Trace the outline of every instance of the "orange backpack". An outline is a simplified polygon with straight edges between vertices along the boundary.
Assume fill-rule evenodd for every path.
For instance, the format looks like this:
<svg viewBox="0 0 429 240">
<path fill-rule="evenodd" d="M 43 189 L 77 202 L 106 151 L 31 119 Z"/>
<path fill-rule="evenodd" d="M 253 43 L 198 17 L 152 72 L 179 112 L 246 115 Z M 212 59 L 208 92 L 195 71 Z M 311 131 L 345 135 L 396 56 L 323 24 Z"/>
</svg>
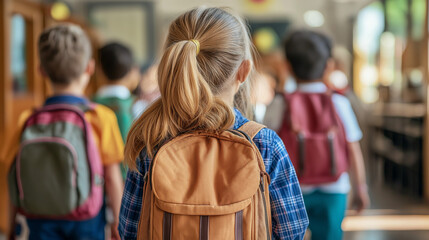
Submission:
<svg viewBox="0 0 429 240">
<path fill-rule="evenodd" d="M 221 133 L 194 132 L 181 135 L 171 140 L 161 147 L 152 161 L 150 170 L 145 177 L 143 200 L 138 230 L 138 239 L 164 240 L 215 239 L 223 240 L 262 239 L 271 239 L 271 216 L 269 196 L 269 176 L 266 172 L 264 162 L 258 149 L 251 139 L 265 126 L 249 121 L 238 130 L 225 131 Z"/>
</svg>

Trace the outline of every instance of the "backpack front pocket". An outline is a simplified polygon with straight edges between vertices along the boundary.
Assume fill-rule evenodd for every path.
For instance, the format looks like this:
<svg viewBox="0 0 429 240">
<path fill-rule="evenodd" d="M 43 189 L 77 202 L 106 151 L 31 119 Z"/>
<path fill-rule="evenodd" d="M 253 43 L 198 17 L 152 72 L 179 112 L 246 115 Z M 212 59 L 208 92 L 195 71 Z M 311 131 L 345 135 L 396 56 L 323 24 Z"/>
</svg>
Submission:
<svg viewBox="0 0 429 240">
<path fill-rule="evenodd" d="M 73 211 L 79 204 L 79 195 L 77 183 L 78 165 L 78 159 L 76 150 L 69 142 L 62 138 L 54 137 L 45 137 L 23 142 L 17 157 L 16 166 L 16 185 L 18 189 L 18 205 L 25 211 L 33 215 L 52 216 L 52 217 L 65 215 Z"/>
</svg>

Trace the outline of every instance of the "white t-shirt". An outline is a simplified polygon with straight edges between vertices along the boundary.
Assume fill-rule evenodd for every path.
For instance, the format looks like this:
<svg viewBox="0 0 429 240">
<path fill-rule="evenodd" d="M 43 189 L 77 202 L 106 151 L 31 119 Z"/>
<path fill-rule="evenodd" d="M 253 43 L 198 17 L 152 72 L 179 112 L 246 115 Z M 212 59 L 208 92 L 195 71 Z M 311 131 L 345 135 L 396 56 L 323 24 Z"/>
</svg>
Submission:
<svg viewBox="0 0 429 240">
<path fill-rule="evenodd" d="M 132 95 L 131 94 L 128 88 L 122 85 L 104 85 L 106 86 L 103 86 L 96 92 L 96 96 L 103 97 L 116 97 L 122 99 L 126 99 L 130 97 Z"/>
<path fill-rule="evenodd" d="M 130 97 L 131 93 L 127 87 L 120 85 L 104 85 L 106 86 L 102 86 L 96 93 L 96 96 L 105 97 L 116 97 L 122 99 L 126 99 Z M 152 102 L 149 102 L 145 100 L 139 99 L 133 105 L 131 110 L 134 119 L 137 119 L 150 104 Z"/>
<path fill-rule="evenodd" d="M 349 101 L 345 96 L 337 94 L 333 94 L 332 98 L 334 106 L 338 115 L 342 122 L 345 130 L 347 141 L 352 142 L 360 141 L 363 135 L 353 110 Z M 316 190 L 328 193 L 348 193 L 351 188 L 348 172 L 344 172 L 336 182 L 318 185 L 307 185 L 301 184 L 301 189 L 304 194 L 308 194 Z M 264 124 L 268 127 L 276 131 L 280 129 L 283 120 L 285 109 L 285 104 L 283 96 L 277 94 L 272 103 L 267 108 L 264 120 Z M 322 93 L 327 91 L 327 88 L 325 84 L 321 82 L 310 83 L 298 84 L 297 89 L 302 92 L 315 93 Z"/>
</svg>

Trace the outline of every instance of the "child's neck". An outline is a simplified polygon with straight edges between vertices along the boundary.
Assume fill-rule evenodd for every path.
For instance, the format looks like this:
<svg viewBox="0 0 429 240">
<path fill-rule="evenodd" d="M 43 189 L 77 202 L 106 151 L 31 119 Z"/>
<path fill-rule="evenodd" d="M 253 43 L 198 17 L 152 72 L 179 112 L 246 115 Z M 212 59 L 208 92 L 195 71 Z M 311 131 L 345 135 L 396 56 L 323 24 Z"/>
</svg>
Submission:
<svg viewBox="0 0 429 240">
<path fill-rule="evenodd" d="M 224 91 L 217 95 L 217 97 L 224 101 L 225 103 L 231 107 L 235 106 L 234 105 L 234 94 L 230 94 L 232 93 L 228 91 Z"/>
<path fill-rule="evenodd" d="M 108 81 L 107 85 L 112 86 L 122 86 L 127 88 L 127 89 L 131 91 L 130 89 L 129 82 L 127 78 L 123 78 L 115 81 Z"/>
<path fill-rule="evenodd" d="M 73 85 L 64 86 L 60 85 L 56 85 L 52 84 L 52 88 L 54 96 L 55 95 L 66 95 L 83 96 L 84 94 L 84 89 L 83 89 L 80 87 Z"/>
<path fill-rule="evenodd" d="M 297 81 L 297 84 L 301 84 L 314 83 L 320 83 L 318 82 L 322 83 L 324 82 L 323 79 L 306 80 L 299 79 L 295 80 Z"/>
</svg>

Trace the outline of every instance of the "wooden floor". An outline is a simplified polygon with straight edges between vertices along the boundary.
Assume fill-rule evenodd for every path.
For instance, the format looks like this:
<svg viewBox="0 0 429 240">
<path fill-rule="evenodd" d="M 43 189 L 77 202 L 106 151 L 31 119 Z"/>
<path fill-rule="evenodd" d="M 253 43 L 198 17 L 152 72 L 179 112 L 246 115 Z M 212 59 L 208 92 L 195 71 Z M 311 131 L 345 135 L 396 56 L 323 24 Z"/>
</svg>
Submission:
<svg viewBox="0 0 429 240">
<path fill-rule="evenodd" d="M 429 204 L 421 199 L 413 197 L 408 194 L 384 185 L 381 183 L 370 184 L 371 188 L 370 191 L 372 203 L 371 208 L 366 211 L 360 216 L 351 216 L 345 219 L 343 226 L 345 232 L 344 237 L 345 240 L 429 240 Z"/>
</svg>

